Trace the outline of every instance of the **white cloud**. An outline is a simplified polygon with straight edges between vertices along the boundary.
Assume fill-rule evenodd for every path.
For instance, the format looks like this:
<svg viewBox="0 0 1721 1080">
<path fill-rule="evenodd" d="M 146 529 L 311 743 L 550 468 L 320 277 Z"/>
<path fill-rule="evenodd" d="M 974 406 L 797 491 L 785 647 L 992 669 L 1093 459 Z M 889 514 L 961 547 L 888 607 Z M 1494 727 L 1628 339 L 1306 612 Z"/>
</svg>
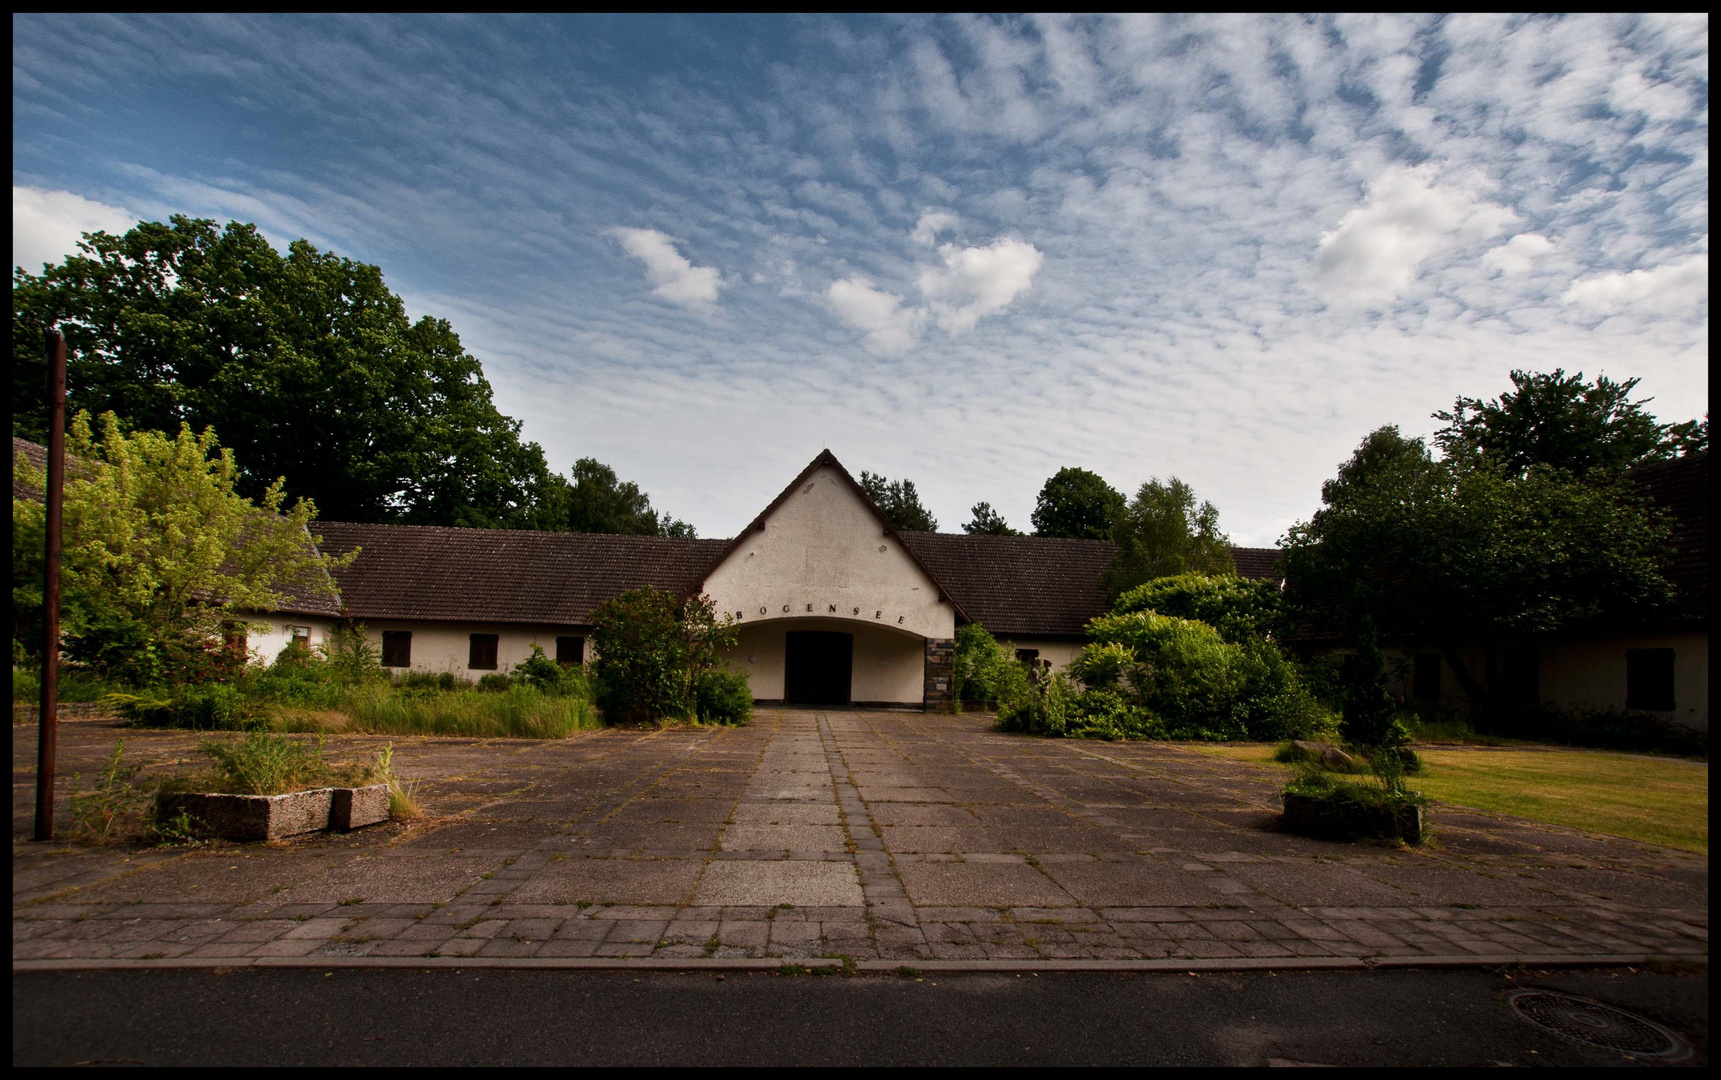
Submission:
<svg viewBox="0 0 1721 1080">
<path fill-rule="evenodd" d="M 1628 308 L 1644 308 L 1667 310 L 1697 305 L 1705 301 L 1707 296 L 1707 253 L 1699 253 L 1661 266 L 1627 272 L 1613 271 L 1574 281 L 1561 298 L 1563 303 L 1574 304 L 1601 313 L 1618 311 Z"/>
<path fill-rule="evenodd" d="M 13 264 L 38 274 L 43 263 L 57 263 L 74 252 L 83 232 L 98 231 L 123 232 L 135 224 L 139 219 L 126 209 L 91 200 L 67 191 L 57 191 L 14 185 L 14 204 Z"/>
<path fill-rule="evenodd" d="M 718 270 L 711 267 L 696 267 L 676 249 L 674 242 L 668 235 L 655 230 L 618 227 L 610 230 L 628 253 L 643 263 L 654 286 L 653 292 L 683 307 L 701 309 L 713 306 L 724 283 Z"/>
<path fill-rule="evenodd" d="M 1424 261 L 1440 252 L 1494 235 L 1518 219 L 1514 210 L 1481 199 L 1474 182 L 1467 179 L 1442 183 L 1435 165 L 1388 167 L 1369 185 L 1364 203 L 1347 213 L 1335 229 L 1322 235 L 1305 283 L 1318 295 L 1340 305 L 1384 306 L 1409 289 Z"/>
<path fill-rule="evenodd" d="M 910 234 L 910 238 L 913 242 L 930 246 L 934 245 L 939 234 L 954 227 L 959 221 L 958 215 L 948 212 L 928 209 L 922 213 L 914 229 Z"/>
<path fill-rule="evenodd" d="M 952 332 L 971 330 L 981 318 L 1004 310 L 1017 296 L 1030 288 L 1033 276 L 1043 264 L 1044 255 L 1029 242 L 1003 238 L 986 247 L 959 248 L 948 243 L 939 249 L 945 263 L 945 269 L 928 269 L 920 275 L 919 284 L 928 301 L 928 308 L 940 326 Z"/>
<path fill-rule="evenodd" d="M 1512 237 L 1507 243 L 1494 248 L 1483 255 L 1481 263 L 1484 268 L 1493 271 L 1507 273 L 1522 273 L 1531 270 L 1538 258 L 1554 251 L 1556 244 L 1545 236 L 1535 233 L 1522 233 Z"/>
<path fill-rule="evenodd" d="M 863 277 L 856 276 L 834 282 L 827 291 L 827 301 L 839 318 L 849 325 L 866 332 L 863 344 L 874 352 L 892 354 L 904 352 L 918 341 L 926 317 L 919 308 L 903 308 L 901 297 L 876 288 Z"/>
</svg>

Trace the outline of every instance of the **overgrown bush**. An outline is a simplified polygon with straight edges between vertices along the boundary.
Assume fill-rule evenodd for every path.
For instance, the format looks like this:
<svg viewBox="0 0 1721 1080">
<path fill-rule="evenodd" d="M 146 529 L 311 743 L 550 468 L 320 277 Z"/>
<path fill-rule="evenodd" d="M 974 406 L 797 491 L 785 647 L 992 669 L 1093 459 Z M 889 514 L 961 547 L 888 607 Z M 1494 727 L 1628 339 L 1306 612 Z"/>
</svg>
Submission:
<svg viewBox="0 0 1721 1080">
<path fill-rule="evenodd" d="M 721 651 L 735 644 L 739 634 L 728 616 L 719 622 L 709 597 L 678 598 L 672 594 L 650 586 L 626 592 L 600 605 L 594 614 L 593 642 L 598 656 L 593 666 L 594 691 L 608 722 L 656 723 L 666 720 L 691 720 L 698 716 L 696 686 L 703 673 L 717 669 L 722 664 Z"/>
<path fill-rule="evenodd" d="M 959 703 L 995 703 L 1001 712 L 1010 710 L 1026 702 L 1030 691 L 1031 677 L 1026 667 L 980 625 L 971 623 L 958 628 L 953 660 L 954 672 L 954 696 Z"/>
<path fill-rule="evenodd" d="M 1363 747 L 1397 747 L 1409 741 L 1409 732 L 1404 721 L 1411 718 L 1388 690 L 1389 679 L 1385 657 L 1380 649 L 1373 623 L 1365 619 L 1359 629 L 1357 650 L 1345 663 L 1343 711 L 1340 727 L 1347 742 Z"/>
<path fill-rule="evenodd" d="M 477 682 L 477 689 L 482 692 L 497 693 L 506 691 L 515 684 L 508 674 L 493 672 L 481 675 Z"/>
<path fill-rule="evenodd" d="M 406 671 L 394 679 L 394 685 L 404 691 L 436 692 L 441 691 L 453 691 L 459 684 L 453 672 L 432 672 Z"/>
<path fill-rule="evenodd" d="M 748 678 L 744 673 L 724 668 L 713 668 L 697 673 L 694 684 L 695 712 L 699 722 L 716 724 L 742 724 L 751 718 L 753 698 Z"/>
<path fill-rule="evenodd" d="M 1183 574 L 1151 581 L 1121 595 L 1112 610 L 1119 615 L 1149 610 L 1161 615 L 1202 622 L 1214 628 L 1225 642 L 1235 644 L 1255 638 L 1271 636 L 1284 630 L 1286 619 L 1281 590 L 1274 581 L 1246 579 L 1231 575 Z"/>
<path fill-rule="evenodd" d="M 60 704 L 87 703 L 101 701 L 108 695 L 121 689 L 120 685 L 91 672 L 62 664 L 58 672 L 57 699 Z M 34 666 L 13 665 L 13 702 L 19 704 L 37 704 L 40 700 L 41 690 L 40 671 Z"/>
<path fill-rule="evenodd" d="M 1269 740 L 1318 736 L 1330 731 L 1331 717 L 1300 682 L 1294 666 L 1271 641 L 1249 636 L 1237 643 L 1227 642 L 1217 629 L 1203 622 L 1142 610 L 1099 617 L 1088 623 L 1092 641 L 1070 669 L 1089 691 L 1107 691 L 1107 696 L 1086 697 L 1077 703 L 1078 714 L 1093 714 L 1095 731 L 1124 733 L 1113 737 L 1148 737 Z"/>
</svg>

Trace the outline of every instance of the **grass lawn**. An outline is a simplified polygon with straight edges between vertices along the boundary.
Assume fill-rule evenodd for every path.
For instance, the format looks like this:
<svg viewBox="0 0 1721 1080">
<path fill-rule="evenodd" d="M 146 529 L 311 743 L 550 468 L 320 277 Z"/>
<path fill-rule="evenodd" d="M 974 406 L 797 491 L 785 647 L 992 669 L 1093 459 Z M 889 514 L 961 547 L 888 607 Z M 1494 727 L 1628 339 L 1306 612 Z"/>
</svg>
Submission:
<svg viewBox="0 0 1721 1080">
<path fill-rule="evenodd" d="M 1418 749 L 1426 767 L 1421 775 L 1409 778 L 1410 785 L 1433 800 L 1707 854 L 1708 822 L 1708 766 L 1706 762 L 1567 748 L 1479 747 Z M 1217 746 L 1187 745 L 1191 750 L 1291 771 L 1271 760 L 1273 744 L 1242 744 Z"/>
</svg>

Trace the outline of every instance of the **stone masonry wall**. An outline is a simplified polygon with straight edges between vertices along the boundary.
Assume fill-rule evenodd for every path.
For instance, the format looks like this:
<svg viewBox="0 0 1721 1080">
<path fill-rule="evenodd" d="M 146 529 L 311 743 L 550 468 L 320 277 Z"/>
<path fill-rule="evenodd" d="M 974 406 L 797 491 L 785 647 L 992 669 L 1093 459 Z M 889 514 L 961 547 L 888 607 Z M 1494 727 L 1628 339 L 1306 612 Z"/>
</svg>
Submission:
<svg viewBox="0 0 1721 1080">
<path fill-rule="evenodd" d="M 953 707 L 954 657 L 955 643 L 953 639 L 929 639 L 925 643 L 925 669 L 924 710 L 931 712 L 950 712 Z"/>
</svg>

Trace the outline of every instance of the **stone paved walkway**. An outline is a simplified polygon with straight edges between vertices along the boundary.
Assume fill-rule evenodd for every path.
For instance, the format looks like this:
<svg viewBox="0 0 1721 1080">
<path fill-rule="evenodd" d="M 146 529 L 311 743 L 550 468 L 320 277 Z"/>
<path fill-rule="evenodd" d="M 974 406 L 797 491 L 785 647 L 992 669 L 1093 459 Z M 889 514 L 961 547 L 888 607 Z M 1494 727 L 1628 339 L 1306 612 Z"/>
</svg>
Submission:
<svg viewBox="0 0 1721 1080">
<path fill-rule="evenodd" d="M 1352 957 L 1707 956 L 1707 857 L 1453 809 L 1435 811 L 1436 844 L 1422 850 L 1317 842 L 1275 832 L 1274 773 L 1162 744 L 1103 744 L 997 735 L 983 716 L 775 710 L 735 730 L 604 731 L 551 743 L 395 740 L 403 773 L 422 776 L 431 821 L 286 844 L 175 851 L 14 846 L 14 959 L 341 957 L 604 957 L 1014 961 Z M 67 724 L 62 746 L 94 763 L 118 735 L 147 759 L 190 750 L 189 736 Z M 33 744 L 15 726 L 15 836 L 27 830 Z"/>
</svg>

